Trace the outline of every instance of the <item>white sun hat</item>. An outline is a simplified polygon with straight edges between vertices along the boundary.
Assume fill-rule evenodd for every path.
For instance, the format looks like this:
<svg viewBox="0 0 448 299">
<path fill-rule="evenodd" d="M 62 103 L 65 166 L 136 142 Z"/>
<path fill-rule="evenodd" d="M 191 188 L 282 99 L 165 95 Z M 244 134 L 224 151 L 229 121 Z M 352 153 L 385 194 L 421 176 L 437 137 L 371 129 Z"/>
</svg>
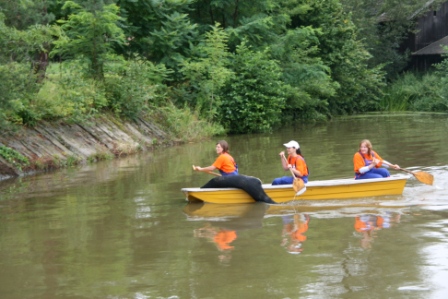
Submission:
<svg viewBox="0 0 448 299">
<path fill-rule="evenodd" d="M 293 140 L 291 140 L 291 141 L 283 145 L 288 148 L 293 148 L 298 149 L 300 148 L 299 143 Z"/>
</svg>

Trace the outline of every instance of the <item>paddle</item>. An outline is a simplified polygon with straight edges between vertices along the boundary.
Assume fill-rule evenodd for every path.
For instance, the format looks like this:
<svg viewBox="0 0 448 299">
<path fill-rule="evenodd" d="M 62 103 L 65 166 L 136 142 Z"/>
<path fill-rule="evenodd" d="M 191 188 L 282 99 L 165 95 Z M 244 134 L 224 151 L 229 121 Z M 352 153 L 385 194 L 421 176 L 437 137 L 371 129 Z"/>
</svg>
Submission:
<svg viewBox="0 0 448 299">
<path fill-rule="evenodd" d="M 305 185 L 302 179 L 296 177 L 291 167 L 289 169 L 294 179 L 293 184 L 293 188 L 296 193 L 296 195 L 299 195 L 303 193 L 306 189 Z M 283 154 L 282 156 L 283 158 L 288 165 L 288 161 L 287 161 L 285 156 Z"/>
<path fill-rule="evenodd" d="M 413 172 L 409 170 L 401 168 L 399 168 L 397 169 L 411 174 L 413 174 L 416 179 L 425 184 L 432 185 L 433 185 L 434 177 L 429 173 L 422 171 Z M 382 161 L 382 163 L 387 164 L 385 165 L 393 166 L 392 164 L 386 161 Z"/>
<path fill-rule="evenodd" d="M 221 174 L 211 171 L 203 171 L 201 172 L 205 172 L 212 175 L 217 176 L 221 176 Z M 193 170 L 198 171 L 200 170 L 197 170 L 197 166 L 193 165 L 192 168 L 193 166 Z"/>
</svg>

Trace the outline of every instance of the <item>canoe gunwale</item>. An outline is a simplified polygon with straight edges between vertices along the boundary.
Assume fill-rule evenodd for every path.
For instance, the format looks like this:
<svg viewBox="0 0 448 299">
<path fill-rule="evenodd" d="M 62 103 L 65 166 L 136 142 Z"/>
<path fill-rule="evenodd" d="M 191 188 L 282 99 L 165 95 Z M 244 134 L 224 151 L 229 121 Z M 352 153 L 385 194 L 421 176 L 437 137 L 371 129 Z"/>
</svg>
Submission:
<svg viewBox="0 0 448 299">
<path fill-rule="evenodd" d="M 394 175 L 387 178 L 377 179 L 365 179 L 361 180 L 349 179 L 324 180 L 314 181 L 309 181 L 306 185 L 307 188 L 312 187 L 326 187 L 346 185 L 351 185 L 366 184 L 384 182 L 407 179 L 411 177 L 410 175 Z M 217 191 L 240 190 L 236 188 L 209 188 L 191 187 L 189 188 L 182 188 L 181 191 L 184 192 L 212 192 Z M 292 188 L 292 184 L 278 185 L 262 184 L 263 189 L 267 190 L 272 189 L 281 189 Z"/>
</svg>

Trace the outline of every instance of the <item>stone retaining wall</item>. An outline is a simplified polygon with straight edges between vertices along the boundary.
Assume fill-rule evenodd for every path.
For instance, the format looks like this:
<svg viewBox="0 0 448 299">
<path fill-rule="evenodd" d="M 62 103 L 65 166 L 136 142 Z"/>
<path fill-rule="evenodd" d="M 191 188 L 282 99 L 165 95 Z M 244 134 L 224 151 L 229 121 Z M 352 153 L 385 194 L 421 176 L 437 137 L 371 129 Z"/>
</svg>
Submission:
<svg viewBox="0 0 448 299">
<path fill-rule="evenodd" d="M 16 151 L 29 159 L 31 163 L 30 167 L 22 169 L 16 167 L 0 156 L 0 180 L 41 171 L 47 169 L 60 167 L 67 164 L 69 159 L 79 164 L 100 159 L 109 156 L 115 156 L 126 155 L 150 149 L 157 145 L 168 143 L 171 138 L 156 125 L 141 119 L 134 122 L 126 122 L 110 117 L 103 117 L 81 124 L 70 124 L 61 122 L 47 123 L 41 123 L 33 128 L 23 128 L 15 134 L 0 134 L 0 146 L 6 146 Z"/>
</svg>

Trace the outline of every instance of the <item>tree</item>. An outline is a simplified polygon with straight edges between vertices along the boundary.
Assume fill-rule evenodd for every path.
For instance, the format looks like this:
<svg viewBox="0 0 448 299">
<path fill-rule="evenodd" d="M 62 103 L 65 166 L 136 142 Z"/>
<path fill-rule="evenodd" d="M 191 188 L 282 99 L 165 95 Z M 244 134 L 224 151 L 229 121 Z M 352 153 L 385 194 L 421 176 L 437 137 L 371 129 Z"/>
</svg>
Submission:
<svg viewBox="0 0 448 299">
<path fill-rule="evenodd" d="M 30 26 L 38 24 L 47 25 L 55 20 L 55 15 L 51 11 L 50 7 L 56 5 L 57 0 L 36 0 L 32 1 L 24 0 L 17 0 L 13 1 L 9 0 L 0 0 L 1 11 L 5 14 L 5 22 L 6 26 L 14 28 L 18 30 L 26 30 Z"/>
<path fill-rule="evenodd" d="M 193 23 L 188 14 L 190 7 L 195 0 L 164 0 L 138 1 L 118 0 L 117 3 L 120 8 L 120 14 L 125 20 L 125 24 L 123 28 L 128 39 L 128 45 L 123 48 L 119 48 L 118 52 L 130 58 L 137 56 L 143 57 L 155 63 L 162 63 L 176 72 L 172 76 L 177 80 L 183 80 L 179 74 L 180 63 L 185 59 L 191 55 L 190 52 L 191 45 L 198 44 L 200 33 L 198 29 L 198 24 Z"/>
<path fill-rule="evenodd" d="M 104 72 L 103 67 L 109 53 L 113 53 L 113 49 L 114 45 L 123 45 L 125 42 L 125 37 L 123 31 L 117 24 L 121 19 L 118 15 L 119 9 L 115 4 L 105 5 L 99 2 L 95 2 L 93 6 L 82 6 L 73 1 L 66 1 L 62 9 L 72 12 L 66 20 L 57 20 L 61 25 L 58 39 L 54 43 L 55 47 L 51 53 L 52 57 L 58 55 L 65 59 L 68 58 L 78 58 L 86 60 L 88 64 L 88 73 L 97 80 L 104 80 Z"/>
<path fill-rule="evenodd" d="M 286 108 L 283 112 L 283 119 L 286 121 L 291 121 L 295 119 L 324 119 L 330 114 L 328 108 L 328 99 L 334 97 L 340 85 L 331 77 L 331 68 L 323 61 L 319 55 L 319 38 L 321 34 L 320 30 L 310 26 L 291 29 L 287 30 L 285 35 L 281 36 L 277 40 L 272 46 L 272 56 L 278 61 L 283 71 L 282 78 L 289 86 L 286 92 Z"/>
<path fill-rule="evenodd" d="M 285 92 L 287 87 L 282 81 L 282 71 L 277 62 L 270 58 L 269 49 L 262 51 L 254 52 L 244 43 L 237 47 L 237 52 L 233 57 L 231 65 L 235 75 L 226 85 L 222 92 L 222 96 L 223 100 L 217 117 L 224 126 L 232 133 L 268 132 L 281 123 L 281 113 L 283 108 L 285 108 Z"/>
<path fill-rule="evenodd" d="M 34 116 L 26 112 L 25 106 L 31 101 L 39 89 L 44 75 L 46 65 L 43 67 L 30 68 L 29 63 L 34 63 L 35 53 L 46 53 L 46 46 L 51 43 L 51 27 L 42 25 L 31 26 L 28 30 L 19 30 L 13 27 L 6 26 L 4 22 L 4 15 L 0 12 L 0 46 L 2 50 L 0 54 L 0 109 L 0 122 L 9 121 L 13 118 L 15 122 L 20 122 L 24 124 L 33 122 Z M 19 117 L 14 116 L 15 112 Z"/>
<path fill-rule="evenodd" d="M 230 54 L 227 48 L 228 35 L 220 28 L 220 24 L 216 24 L 211 31 L 205 33 L 205 37 L 203 42 L 196 46 L 193 50 L 196 56 L 185 60 L 182 64 L 181 71 L 189 82 L 191 90 L 196 96 L 193 106 L 200 111 L 203 116 L 209 120 L 213 120 L 221 103 L 220 90 L 233 75 L 233 73 L 227 66 L 229 62 L 228 58 Z"/>
<path fill-rule="evenodd" d="M 351 15 L 345 12 L 339 0 L 306 1 L 302 0 L 285 0 L 291 5 L 295 3 L 306 3 L 307 10 L 295 11 L 291 9 L 291 25 L 301 28 L 305 26 L 313 28 L 319 32 L 317 36 L 318 55 L 323 63 L 331 69 L 329 73 L 336 89 L 336 93 L 328 97 L 330 115 L 361 112 L 377 108 L 383 82 L 384 75 L 381 71 L 381 66 L 374 68 L 370 68 L 367 63 L 371 56 L 358 36 L 358 31 L 351 19 Z"/>
<path fill-rule="evenodd" d="M 51 28 L 50 24 L 54 21 L 55 17 L 51 10 L 57 4 L 55 0 L 42 0 L 30 1 L 20 0 L 14 1 L 0 0 L 0 6 L 5 15 L 4 20 L 4 25 L 10 28 L 10 32 L 14 31 L 18 34 L 12 34 L 7 47 L 3 48 L 4 52 L 10 54 L 14 61 L 23 61 L 31 64 L 31 66 L 36 74 L 39 82 L 42 82 L 45 77 L 46 69 L 49 63 L 49 54 L 55 31 Z M 20 38 L 16 39 L 19 34 Z"/>
</svg>

